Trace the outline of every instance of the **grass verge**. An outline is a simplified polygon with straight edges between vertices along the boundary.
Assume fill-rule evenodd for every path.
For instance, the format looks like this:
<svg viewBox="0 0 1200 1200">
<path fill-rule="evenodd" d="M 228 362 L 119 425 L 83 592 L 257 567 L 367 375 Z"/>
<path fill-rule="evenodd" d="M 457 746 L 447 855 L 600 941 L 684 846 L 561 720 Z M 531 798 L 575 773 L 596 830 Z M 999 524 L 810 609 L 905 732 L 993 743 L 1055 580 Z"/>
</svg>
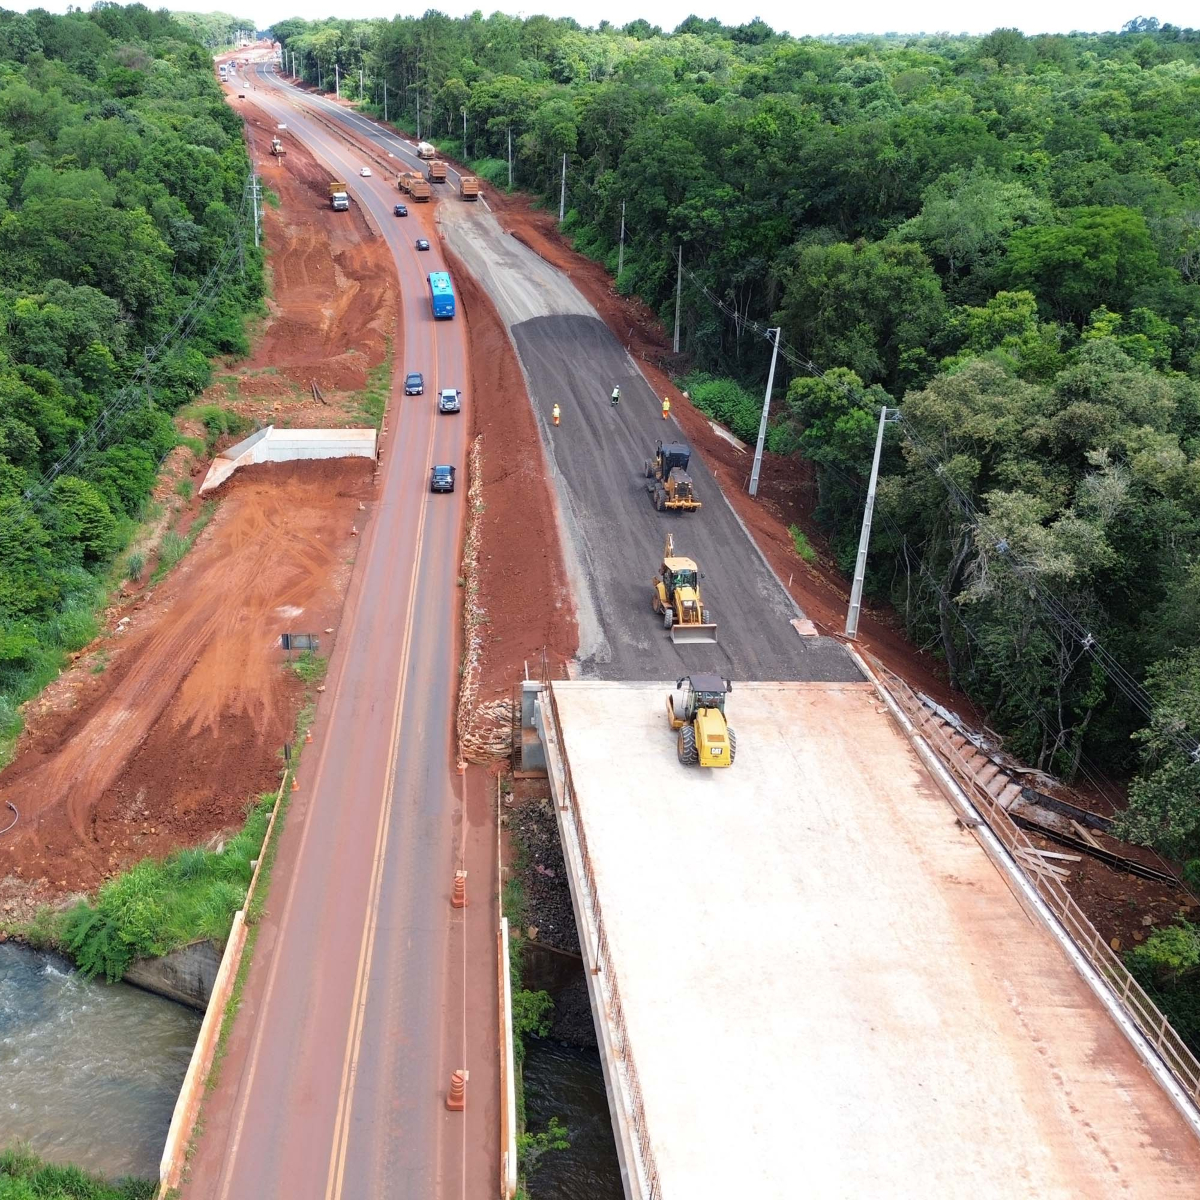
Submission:
<svg viewBox="0 0 1200 1200">
<path fill-rule="evenodd" d="M 157 1181 L 126 1179 L 110 1185 L 97 1176 L 90 1175 L 74 1167 L 61 1167 L 46 1163 L 22 1145 L 0 1152 L 0 1197 L 4 1200 L 150 1200 L 157 1188 Z"/>
<path fill-rule="evenodd" d="M 382 362 L 368 372 L 365 388 L 357 394 L 357 415 L 369 422 L 376 428 L 380 428 L 385 414 L 391 387 L 392 371 L 392 346 L 389 338 L 386 354 Z"/>
<path fill-rule="evenodd" d="M 802 530 L 796 524 L 790 524 L 789 530 L 796 553 L 806 562 L 811 564 L 817 561 L 817 553 Z"/>
<path fill-rule="evenodd" d="M 181 535 L 171 529 L 164 534 L 159 546 L 157 566 L 151 578 L 151 585 L 157 585 L 185 555 L 192 547 L 202 531 L 211 520 L 217 509 L 217 501 L 211 499 L 203 505 L 189 527 L 186 535 Z"/>
</svg>

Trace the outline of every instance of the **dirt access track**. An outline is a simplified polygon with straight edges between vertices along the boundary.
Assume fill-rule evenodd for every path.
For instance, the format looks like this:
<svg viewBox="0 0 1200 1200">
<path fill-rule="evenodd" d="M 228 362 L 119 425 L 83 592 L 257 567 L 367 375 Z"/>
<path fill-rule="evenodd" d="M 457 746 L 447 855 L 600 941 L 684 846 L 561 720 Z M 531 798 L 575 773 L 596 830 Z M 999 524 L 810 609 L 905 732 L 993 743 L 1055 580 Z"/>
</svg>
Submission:
<svg viewBox="0 0 1200 1200">
<path fill-rule="evenodd" d="M 268 465 L 243 470 L 226 485 L 216 515 L 193 549 L 163 583 L 128 605 L 116 630 L 63 679 L 53 710 L 34 714 L 12 766 L 0 778 L 0 800 L 16 804 L 21 820 L 0 846 L 0 902 L 94 890 L 105 877 L 148 855 L 161 855 L 240 825 L 247 800 L 278 785 L 281 747 L 290 738 L 304 685 L 287 667 L 278 639 L 283 631 L 321 632 L 323 653 L 334 640 L 321 631 L 336 627 L 356 542 L 349 534 L 360 503 L 372 494 L 372 462 L 356 461 Z"/>
</svg>

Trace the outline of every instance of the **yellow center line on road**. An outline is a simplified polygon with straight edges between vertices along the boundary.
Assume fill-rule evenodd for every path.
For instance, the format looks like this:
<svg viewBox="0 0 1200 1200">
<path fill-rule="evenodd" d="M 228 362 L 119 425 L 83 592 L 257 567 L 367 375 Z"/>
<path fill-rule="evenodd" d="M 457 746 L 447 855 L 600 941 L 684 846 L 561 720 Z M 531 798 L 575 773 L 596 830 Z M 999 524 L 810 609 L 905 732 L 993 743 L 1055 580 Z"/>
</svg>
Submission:
<svg viewBox="0 0 1200 1200">
<path fill-rule="evenodd" d="M 407 677 L 415 612 L 414 602 L 419 577 L 429 495 L 427 487 L 423 492 L 408 601 L 400 675 L 393 713 L 382 807 L 373 857 L 371 890 L 361 946 L 341 1081 L 325 1196 L 327 1200 L 341 1195 L 349 1136 L 348 1130 L 369 989 L 368 984 L 378 918 L 378 903 L 382 885 L 384 856 L 390 824 L 397 758 L 400 719 L 407 690 Z M 436 422 L 431 421 L 427 458 L 432 452 Z"/>
</svg>

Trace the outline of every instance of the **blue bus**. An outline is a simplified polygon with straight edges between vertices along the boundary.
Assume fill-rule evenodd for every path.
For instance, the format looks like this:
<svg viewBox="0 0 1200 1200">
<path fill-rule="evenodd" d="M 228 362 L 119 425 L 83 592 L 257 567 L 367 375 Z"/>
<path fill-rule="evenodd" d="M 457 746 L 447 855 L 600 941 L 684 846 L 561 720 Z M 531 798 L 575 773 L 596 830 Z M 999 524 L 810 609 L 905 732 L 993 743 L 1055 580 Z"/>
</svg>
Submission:
<svg viewBox="0 0 1200 1200">
<path fill-rule="evenodd" d="M 455 314 L 455 297 L 448 272 L 434 272 L 429 274 L 428 278 L 431 296 L 433 316 L 438 319 L 447 318 L 453 318 Z"/>
</svg>

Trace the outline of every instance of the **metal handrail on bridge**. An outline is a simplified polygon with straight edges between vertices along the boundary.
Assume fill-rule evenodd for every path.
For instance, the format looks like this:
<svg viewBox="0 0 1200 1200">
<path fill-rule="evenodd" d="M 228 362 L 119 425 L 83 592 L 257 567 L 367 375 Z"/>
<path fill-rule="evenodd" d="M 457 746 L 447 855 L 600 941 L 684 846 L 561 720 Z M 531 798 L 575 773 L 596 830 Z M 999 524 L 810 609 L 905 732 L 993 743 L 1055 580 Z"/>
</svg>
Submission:
<svg viewBox="0 0 1200 1200">
<path fill-rule="evenodd" d="M 1104 940 L 1058 878 L 1047 872 L 1025 869 L 1030 884 L 1068 932 L 1075 944 L 1110 988 L 1120 1004 L 1193 1103 L 1200 1105 L 1200 1062 L 1109 944 Z M 914 726 L 952 770 L 958 782 L 967 790 L 974 805 L 984 814 L 989 827 L 1022 867 L 1038 858 L 1037 849 L 1004 808 L 981 785 L 948 734 L 908 685 L 874 658 L 870 666 L 882 678 L 886 678 L 888 689 Z"/>
<path fill-rule="evenodd" d="M 627 1096 L 630 1121 L 636 1138 L 641 1167 L 647 1184 L 646 1200 L 661 1200 L 662 1192 L 659 1173 L 648 1130 L 640 1078 L 629 1041 L 623 1005 L 598 895 L 594 870 L 570 765 L 562 735 L 562 724 L 551 682 L 543 680 L 543 695 L 547 696 L 554 726 L 554 735 L 562 765 L 562 808 L 572 810 L 572 823 L 578 844 L 587 896 L 587 908 L 593 929 L 593 948 L 595 959 L 590 970 L 601 977 L 601 991 L 606 994 L 606 1013 L 613 1035 L 613 1047 L 620 1064 Z"/>
</svg>

